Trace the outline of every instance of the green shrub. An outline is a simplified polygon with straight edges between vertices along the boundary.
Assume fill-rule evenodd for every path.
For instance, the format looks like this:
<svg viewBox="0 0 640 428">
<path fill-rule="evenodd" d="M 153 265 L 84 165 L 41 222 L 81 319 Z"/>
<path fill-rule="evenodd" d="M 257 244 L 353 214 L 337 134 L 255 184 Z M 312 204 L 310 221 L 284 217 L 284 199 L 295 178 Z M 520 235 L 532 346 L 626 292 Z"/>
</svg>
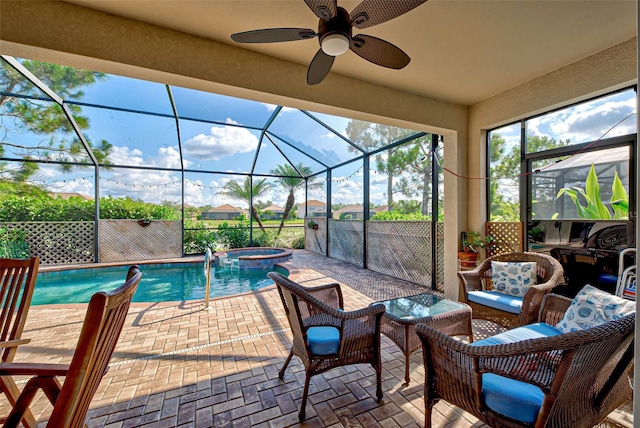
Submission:
<svg viewBox="0 0 640 428">
<path fill-rule="evenodd" d="M 0 221 L 12 222 L 29 221 L 93 221 L 95 217 L 95 206 L 94 201 L 84 199 L 80 197 L 72 197 L 68 199 L 55 198 L 45 195 L 24 197 L 12 195 L 0 200 Z M 115 198 L 108 196 L 100 199 L 100 219 L 146 219 L 169 220 L 179 220 L 181 216 L 179 210 L 173 207 L 142 202 L 127 198 Z"/>
<path fill-rule="evenodd" d="M 371 220 L 386 221 L 421 221 L 430 220 L 430 217 L 423 214 L 419 212 L 407 213 L 403 213 L 395 210 L 390 212 L 386 211 L 377 213 L 371 217 Z"/>
<path fill-rule="evenodd" d="M 270 247 L 274 237 L 274 233 L 265 232 L 258 229 L 254 229 L 253 234 L 252 245 L 259 247 Z"/>
<path fill-rule="evenodd" d="M 30 249 L 25 239 L 25 235 L 24 231 L 18 230 L 9 230 L 5 228 L 0 228 L 0 257 L 5 258 L 30 258 Z"/>
<path fill-rule="evenodd" d="M 249 230 L 247 224 L 243 220 L 236 225 L 231 226 L 226 222 L 218 226 L 218 236 L 221 242 L 229 246 L 227 248 L 241 248 L 246 247 L 249 243 Z"/>
<path fill-rule="evenodd" d="M 292 242 L 291 248 L 296 249 L 304 249 L 305 247 L 305 239 L 304 235 L 303 235 L 294 239 Z"/>
<path fill-rule="evenodd" d="M 217 231 L 208 229 L 206 227 L 203 223 L 187 221 L 184 226 L 185 227 L 184 231 L 183 250 L 185 254 L 201 254 L 205 252 L 208 247 L 213 252 L 226 249 L 224 245 L 220 243 L 217 235 Z"/>
</svg>

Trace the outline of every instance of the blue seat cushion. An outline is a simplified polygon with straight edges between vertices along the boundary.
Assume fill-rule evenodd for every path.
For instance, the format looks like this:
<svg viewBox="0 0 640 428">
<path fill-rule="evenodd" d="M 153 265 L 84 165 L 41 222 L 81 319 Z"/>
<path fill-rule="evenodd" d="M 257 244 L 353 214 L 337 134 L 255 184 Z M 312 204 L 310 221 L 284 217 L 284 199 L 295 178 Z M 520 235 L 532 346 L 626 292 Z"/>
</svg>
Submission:
<svg viewBox="0 0 640 428">
<path fill-rule="evenodd" d="M 486 406 L 495 412 L 515 420 L 527 423 L 534 423 L 542 405 L 544 395 L 540 388 L 530 384 L 491 373 L 482 374 L 482 393 Z"/>
<path fill-rule="evenodd" d="M 536 386 L 520 381 L 491 373 L 482 374 L 482 393 L 486 406 L 495 412 L 513 419 L 526 423 L 534 423 L 541 407 L 544 396 L 543 392 Z M 556 328 L 545 323 L 536 323 L 516 328 L 472 343 L 471 346 L 481 346 L 505 344 L 531 339 L 556 336 L 562 333 Z"/>
<path fill-rule="evenodd" d="M 504 344 L 512 343 L 524 340 L 545 337 L 550 337 L 562 334 L 559 330 L 552 326 L 545 323 L 535 323 L 515 328 L 493 336 L 471 343 L 472 346 L 482 346 Z"/>
<path fill-rule="evenodd" d="M 337 354 L 340 341 L 340 335 L 339 331 L 336 327 L 328 326 L 314 326 L 307 329 L 307 341 L 312 354 L 321 356 L 328 355 Z"/>
<path fill-rule="evenodd" d="M 472 291 L 468 292 L 468 300 L 474 303 L 493 308 L 506 312 L 516 314 L 520 314 L 522 306 L 523 298 L 498 292 L 494 290 L 489 291 Z"/>
</svg>

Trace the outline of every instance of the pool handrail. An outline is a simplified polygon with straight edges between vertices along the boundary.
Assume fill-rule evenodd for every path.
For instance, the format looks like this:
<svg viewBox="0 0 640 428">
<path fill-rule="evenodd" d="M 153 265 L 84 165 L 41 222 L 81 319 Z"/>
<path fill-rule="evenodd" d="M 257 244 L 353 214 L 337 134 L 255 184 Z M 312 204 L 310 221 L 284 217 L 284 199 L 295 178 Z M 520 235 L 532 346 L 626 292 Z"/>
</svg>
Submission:
<svg viewBox="0 0 640 428">
<path fill-rule="evenodd" d="M 205 295 L 204 304 L 206 309 L 210 308 L 209 302 L 210 298 L 210 290 L 211 268 L 211 258 L 212 254 L 210 249 L 208 247 L 205 252 L 204 263 L 204 275 L 206 280 Z"/>
</svg>

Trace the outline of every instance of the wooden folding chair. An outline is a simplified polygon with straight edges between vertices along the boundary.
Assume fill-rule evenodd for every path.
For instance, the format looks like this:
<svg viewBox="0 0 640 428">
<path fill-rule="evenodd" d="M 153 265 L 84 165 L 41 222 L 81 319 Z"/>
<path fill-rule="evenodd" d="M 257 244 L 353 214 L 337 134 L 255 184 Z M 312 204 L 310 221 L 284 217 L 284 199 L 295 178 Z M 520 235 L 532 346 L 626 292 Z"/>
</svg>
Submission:
<svg viewBox="0 0 640 428">
<path fill-rule="evenodd" d="M 0 363 L 13 362 L 18 346 L 29 342 L 31 340 L 21 338 L 26 321 L 36 281 L 40 261 L 38 257 L 33 257 L 29 259 L 16 259 L 0 258 Z M 8 376 L 0 376 L 0 391 L 4 392 L 11 405 L 15 404 L 20 392 L 12 377 Z M 27 427 L 36 427 L 36 422 L 30 411 L 26 412 L 23 418 L 23 424 Z"/>
<path fill-rule="evenodd" d="M 4 427 L 16 427 L 40 388 L 53 405 L 53 410 L 46 426 L 58 428 L 83 427 L 90 403 L 105 373 L 123 327 L 131 301 L 141 279 L 142 275 L 137 266 L 131 266 L 125 284 L 110 293 L 100 292 L 93 295 L 90 301 L 77 346 L 70 364 L 20 363 L 0 363 L 0 376 L 33 376 L 27 383 L 12 409 Z M 63 385 L 57 380 L 58 375 L 67 377 Z"/>
</svg>

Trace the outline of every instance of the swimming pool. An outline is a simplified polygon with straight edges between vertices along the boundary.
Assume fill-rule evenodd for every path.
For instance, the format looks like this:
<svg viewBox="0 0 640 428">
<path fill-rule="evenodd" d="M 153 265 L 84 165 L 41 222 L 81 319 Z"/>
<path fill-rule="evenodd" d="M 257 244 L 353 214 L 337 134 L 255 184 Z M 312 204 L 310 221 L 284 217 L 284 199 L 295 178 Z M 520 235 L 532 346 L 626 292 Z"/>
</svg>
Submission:
<svg viewBox="0 0 640 428">
<path fill-rule="evenodd" d="M 124 283 L 128 266 L 119 266 L 44 272 L 38 274 L 31 305 L 78 303 L 88 303 L 94 293 L 100 291 L 111 291 Z M 205 291 L 205 280 L 202 263 L 168 263 L 164 264 L 139 264 L 142 275 L 142 280 L 133 298 L 133 302 L 161 302 L 204 299 Z M 241 271 L 234 269 L 212 267 L 210 298 L 232 295 L 255 290 L 274 283 L 265 275 L 273 269 L 263 270 Z"/>
</svg>

